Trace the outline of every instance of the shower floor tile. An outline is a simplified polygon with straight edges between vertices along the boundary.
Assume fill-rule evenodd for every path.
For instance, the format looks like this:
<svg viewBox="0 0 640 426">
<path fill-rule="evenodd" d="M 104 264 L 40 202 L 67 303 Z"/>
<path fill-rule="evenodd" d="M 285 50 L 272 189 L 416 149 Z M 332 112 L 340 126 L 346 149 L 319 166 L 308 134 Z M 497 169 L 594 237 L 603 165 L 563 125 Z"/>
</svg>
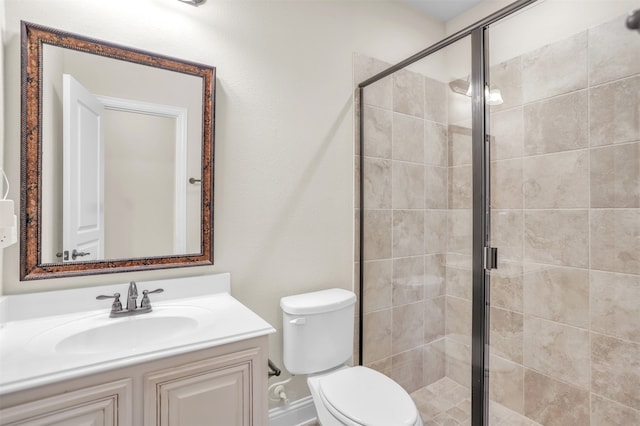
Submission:
<svg viewBox="0 0 640 426">
<path fill-rule="evenodd" d="M 430 385 L 413 392 L 411 396 L 420 412 L 425 426 L 471 426 L 471 397 L 469 389 L 446 377 Z M 490 426 L 540 426 L 539 424 L 495 402 L 490 402 L 489 420 Z"/>
</svg>

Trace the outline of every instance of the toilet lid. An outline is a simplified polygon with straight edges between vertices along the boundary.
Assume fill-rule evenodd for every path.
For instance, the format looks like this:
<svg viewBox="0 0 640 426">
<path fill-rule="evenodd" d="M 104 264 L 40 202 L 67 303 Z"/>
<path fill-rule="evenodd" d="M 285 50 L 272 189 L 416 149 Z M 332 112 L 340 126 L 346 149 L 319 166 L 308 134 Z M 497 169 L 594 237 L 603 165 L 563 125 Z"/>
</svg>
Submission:
<svg viewBox="0 0 640 426">
<path fill-rule="evenodd" d="M 357 424 L 368 426 L 387 426 L 391 425 L 404 426 L 412 426 L 416 423 L 418 412 L 410 396 L 401 386 L 386 376 L 374 370 L 360 366 L 350 367 L 325 376 L 320 381 L 320 392 L 323 398 L 329 405 L 328 410 L 335 411 Z"/>
</svg>

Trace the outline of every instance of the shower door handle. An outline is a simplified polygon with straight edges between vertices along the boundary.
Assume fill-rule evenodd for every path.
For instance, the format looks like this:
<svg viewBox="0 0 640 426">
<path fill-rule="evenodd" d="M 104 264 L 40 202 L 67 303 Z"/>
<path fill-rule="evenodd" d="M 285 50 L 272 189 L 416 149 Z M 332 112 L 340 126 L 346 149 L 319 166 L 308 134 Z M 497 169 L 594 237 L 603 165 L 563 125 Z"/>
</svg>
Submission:
<svg viewBox="0 0 640 426">
<path fill-rule="evenodd" d="M 498 265 L 497 266 L 498 260 L 498 249 L 494 247 L 484 247 L 484 268 L 488 270 L 497 269 Z"/>
</svg>

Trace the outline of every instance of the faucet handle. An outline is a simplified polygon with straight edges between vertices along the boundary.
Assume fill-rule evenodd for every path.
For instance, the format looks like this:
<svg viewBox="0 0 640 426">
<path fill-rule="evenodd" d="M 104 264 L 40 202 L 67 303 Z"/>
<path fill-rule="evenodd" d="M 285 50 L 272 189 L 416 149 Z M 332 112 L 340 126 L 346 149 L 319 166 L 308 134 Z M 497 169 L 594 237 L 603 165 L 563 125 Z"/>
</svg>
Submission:
<svg viewBox="0 0 640 426">
<path fill-rule="evenodd" d="M 116 293 L 112 296 L 104 295 L 100 295 L 95 298 L 98 300 L 110 299 L 112 298 L 114 299 L 111 311 L 113 312 L 117 312 L 122 310 L 122 305 L 119 298 L 120 298 L 120 293 Z"/>
<path fill-rule="evenodd" d="M 161 293 L 164 291 L 161 287 L 157 289 L 152 291 L 147 290 L 143 290 L 142 295 L 143 293 L 143 297 L 140 304 L 140 308 L 151 308 L 150 300 L 148 296 L 148 294 Z"/>
</svg>

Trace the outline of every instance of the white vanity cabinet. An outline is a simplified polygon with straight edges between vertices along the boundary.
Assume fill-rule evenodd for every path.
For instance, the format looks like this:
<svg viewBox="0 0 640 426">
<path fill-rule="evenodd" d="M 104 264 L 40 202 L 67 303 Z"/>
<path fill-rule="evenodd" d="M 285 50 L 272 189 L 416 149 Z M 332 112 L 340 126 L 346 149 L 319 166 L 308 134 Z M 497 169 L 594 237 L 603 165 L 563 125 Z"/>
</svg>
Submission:
<svg viewBox="0 0 640 426">
<path fill-rule="evenodd" d="M 267 335 L 168 357 L 62 382 L 20 391 L 0 396 L 0 426 L 28 425 L 91 426 L 239 426 L 250 425 L 259 426 L 268 424 L 267 402 L 268 356 L 268 340 Z"/>
<path fill-rule="evenodd" d="M 75 426 L 113 426 L 127 424 L 131 419 L 132 379 L 123 379 L 116 381 L 88 387 L 23 403 L 18 405 L 0 410 L 0 424 L 10 426 L 40 426 L 44 425 Z"/>
</svg>

